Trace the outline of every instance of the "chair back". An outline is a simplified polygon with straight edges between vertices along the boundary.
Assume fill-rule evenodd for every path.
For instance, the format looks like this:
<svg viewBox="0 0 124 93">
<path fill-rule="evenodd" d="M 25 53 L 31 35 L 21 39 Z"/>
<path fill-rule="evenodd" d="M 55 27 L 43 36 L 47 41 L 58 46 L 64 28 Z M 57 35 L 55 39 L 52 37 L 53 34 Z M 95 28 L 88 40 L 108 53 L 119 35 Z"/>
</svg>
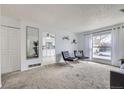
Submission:
<svg viewBox="0 0 124 93">
<path fill-rule="evenodd" d="M 85 57 L 83 51 L 84 50 L 80 50 L 76 51 L 78 50 L 74 50 L 74 56 L 77 57 Z"/>
<path fill-rule="evenodd" d="M 68 58 L 69 56 L 70 58 L 69 53 L 68 51 L 67 51 L 62 51 L 62 55 L 64 60 Z"/>
</svg>

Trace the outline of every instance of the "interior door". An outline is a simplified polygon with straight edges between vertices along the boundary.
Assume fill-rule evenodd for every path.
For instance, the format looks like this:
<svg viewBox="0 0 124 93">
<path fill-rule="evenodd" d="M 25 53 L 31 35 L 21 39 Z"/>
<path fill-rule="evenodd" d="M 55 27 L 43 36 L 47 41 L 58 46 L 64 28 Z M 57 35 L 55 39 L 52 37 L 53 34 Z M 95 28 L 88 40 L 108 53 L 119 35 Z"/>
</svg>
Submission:
<svg viewBox="0 0 124 93">
<path fill-rule="evenodd" d="M 20 70 L 21 65 L 20 62 L 20 38 L 19 33 L 20 33 L 19 29 L 12 27 L 0 26 L 2 27 L 1 32 L 1 63 L 2 61 L 1 65 L 1 69 L 2 73 L 6 73 L 11 72 L 18 70 Z"/>
</svg>

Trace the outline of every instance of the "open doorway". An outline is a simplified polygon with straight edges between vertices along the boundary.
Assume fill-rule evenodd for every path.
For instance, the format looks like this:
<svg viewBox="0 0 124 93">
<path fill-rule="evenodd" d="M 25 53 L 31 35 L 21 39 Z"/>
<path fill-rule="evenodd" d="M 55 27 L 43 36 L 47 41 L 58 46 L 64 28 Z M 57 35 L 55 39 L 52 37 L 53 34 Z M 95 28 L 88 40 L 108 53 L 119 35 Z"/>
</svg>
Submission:
<svg viewBox="0 0 124 93">
<path fill-rule="evenodd" d="M 50 33 L 45 33 L 44 31 L 43 35 L 42 44 L 42 49 L 43 63 L 41 64 L 46 65 L 50 64 L 55 63 L 55 58 L 56 60 L 55 53 L 55 35 Z"/>
</svg>

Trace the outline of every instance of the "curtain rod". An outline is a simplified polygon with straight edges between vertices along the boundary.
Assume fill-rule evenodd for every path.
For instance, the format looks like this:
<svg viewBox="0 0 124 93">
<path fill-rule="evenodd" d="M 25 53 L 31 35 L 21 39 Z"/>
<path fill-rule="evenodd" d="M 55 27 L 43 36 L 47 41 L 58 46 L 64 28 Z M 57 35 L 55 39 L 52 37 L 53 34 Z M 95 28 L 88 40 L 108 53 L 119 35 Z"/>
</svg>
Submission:
<svg viewBox="0 0 124 93">
<path fill-rule="evenodd" d="M 22 28 L 10 26 L 5 25 L 1 25 L 1 26 L 9 28 L 17 29 L 21 29 Z"/>
<path fill-rule="evenodd" d="M 104 30 L 98 31 L 92 33 L 92 34 L 97 33 L 104 32 L 112 30 L 113 29 L 108 29 Z"/>
<path fill-rule="evenodd" d="M 84 35 L 88 35 L 97 33 L 104 32 L 112 30 L 113 29 L 107 29 L 105 30 L 101 30 L 95 31 L 91 31 L 87 33 L 88 32 L 84 32 Z"/>
</svg>

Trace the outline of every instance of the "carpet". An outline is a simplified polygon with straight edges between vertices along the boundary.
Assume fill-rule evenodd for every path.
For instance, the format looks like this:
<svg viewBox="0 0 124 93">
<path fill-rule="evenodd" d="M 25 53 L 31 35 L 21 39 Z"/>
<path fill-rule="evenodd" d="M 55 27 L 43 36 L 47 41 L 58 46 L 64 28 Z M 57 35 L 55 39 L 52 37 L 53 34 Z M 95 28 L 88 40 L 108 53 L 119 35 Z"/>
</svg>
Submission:
<svg viewBox="0 0 124 93">
<path fill-rule="evenodd" d="M 67 64 L 59 63 L 43 66 L 26 71 L 20 72 L 14 72 L 3 75 L 2 76 L 2 84 L 3 84 L 2 88 L 5 89 L 106 89 L 110 88 L 110 70 L 114 70 L 115 71 L 119 69 L 119 68 L 107 65 L 91 62 L 86 61 L 82 61 L 79 63 L 73 63 Z"/>
</svg>

